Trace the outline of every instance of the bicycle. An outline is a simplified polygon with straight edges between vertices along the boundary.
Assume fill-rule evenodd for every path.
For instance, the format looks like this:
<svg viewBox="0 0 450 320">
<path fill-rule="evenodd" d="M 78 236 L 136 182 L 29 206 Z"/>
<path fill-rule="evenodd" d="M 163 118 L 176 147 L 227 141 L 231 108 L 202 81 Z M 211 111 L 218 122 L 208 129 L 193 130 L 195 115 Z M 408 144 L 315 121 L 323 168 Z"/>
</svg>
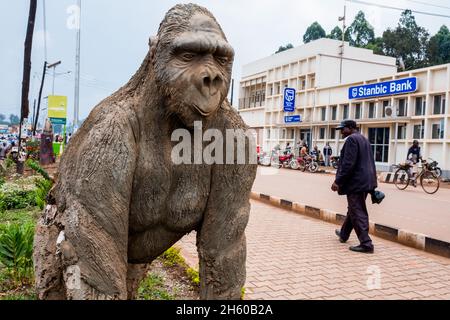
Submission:
<svg viewBox="0 0 450 320">
<path fill-rule="evenodd" d="M 422 188 L 426 193 L 430 194 L 434 194 L 439 190 L 440 184 L 439 179 L 433 171 L 429 170 L 429 166 L 428 166 L 426 161 L 422 159 L 422 168 L 420 172 L 418 172 L 415 178 L 411 177 L 410 170 L 414 165 L 407 163 L 405 163 L 395 166 L 397 169 L 394 174 L 394 183 L 399 190 L 405 190 L 412 181 L 415 188 L 418 180 Z"/>
</svg>

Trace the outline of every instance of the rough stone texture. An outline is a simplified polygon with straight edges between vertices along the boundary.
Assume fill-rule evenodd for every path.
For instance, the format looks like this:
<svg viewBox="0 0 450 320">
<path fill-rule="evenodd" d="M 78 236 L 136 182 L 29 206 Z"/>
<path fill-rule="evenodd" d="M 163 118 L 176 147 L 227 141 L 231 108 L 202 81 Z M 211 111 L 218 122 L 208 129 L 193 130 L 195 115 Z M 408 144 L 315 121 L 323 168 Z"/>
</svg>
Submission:
<svg viewBox="0 0 450 320">
<path fill-rule="evenodd" d="M 175 165 L 171 158 L 172 148 L 179 143 L 170 141 L 175 129 L 193 130 L 195 121 L 203 121 L 203 131 L 212 128 L 219 130 L 225 136 L 226 129 L 248 129 L 241 118 L 226 100 L 230 81 L 234 54 L 214 16 L 203 8 L 190 4 L 176 6 L 169 11 L 161 24 L 157 37 L 151 39 L 149 52 L 138 72 L 124 87 L 98 105 L 73 137 L 61 161 L 58 179 L 51 193 L 55 214 L 46 214 L 38 224 L 35 242 L 35 262 L 38 295 L 42 299 L 127 299 L 143 273 L 141 268 L 132 265 L 150 263 L 187 233 L 196 230 L 201 284 L 200 293 L 202 299 L 239 299 L 245 280 L 246 243 L 244 231 L 248 221 L 250 192 L 256 173 L 256 164 L 191 164 Z M 246 146 L 248 155 L 254 146 L 247 142 Z M 58 241 L 59 250 L 53 246 Z"/>
</svg>

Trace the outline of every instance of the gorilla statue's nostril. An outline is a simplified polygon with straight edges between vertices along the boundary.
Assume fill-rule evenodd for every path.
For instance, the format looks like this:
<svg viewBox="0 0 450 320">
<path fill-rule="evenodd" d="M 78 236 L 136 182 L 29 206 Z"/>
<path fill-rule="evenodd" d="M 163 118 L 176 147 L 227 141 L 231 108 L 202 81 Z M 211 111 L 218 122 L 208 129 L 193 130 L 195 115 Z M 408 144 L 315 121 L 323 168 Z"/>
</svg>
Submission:
<svg viewBox="0 0 450 320">
<path fill-rule="evenodd" d="M 204 77 L 203 80 L 204 86 L 209 87 L 211 86 L 211 81 L 210 77 Z"/>
</svg>

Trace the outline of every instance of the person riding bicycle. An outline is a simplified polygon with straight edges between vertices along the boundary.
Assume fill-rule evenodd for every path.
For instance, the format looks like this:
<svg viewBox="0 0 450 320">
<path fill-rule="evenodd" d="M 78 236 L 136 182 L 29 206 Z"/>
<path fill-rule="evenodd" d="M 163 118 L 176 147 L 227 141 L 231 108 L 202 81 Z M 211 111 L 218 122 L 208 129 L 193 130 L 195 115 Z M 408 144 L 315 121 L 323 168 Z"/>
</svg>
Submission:
<svg viewBox="0 0 450 320">
<path fill-rule="evenodd" d="M 422 160 L 421 151 L 418 140 L 413 140 L 413 145 L 409 148 L 407 156 L 407 164 L 411 165 L 408 170 L 408 175 L 409 173 L 410 178 L 414 183 L 415 186 L 415 174 L 413 170 L 412 171 L 413 167 L 415 169 L 419 161 Z"/>
</svg>

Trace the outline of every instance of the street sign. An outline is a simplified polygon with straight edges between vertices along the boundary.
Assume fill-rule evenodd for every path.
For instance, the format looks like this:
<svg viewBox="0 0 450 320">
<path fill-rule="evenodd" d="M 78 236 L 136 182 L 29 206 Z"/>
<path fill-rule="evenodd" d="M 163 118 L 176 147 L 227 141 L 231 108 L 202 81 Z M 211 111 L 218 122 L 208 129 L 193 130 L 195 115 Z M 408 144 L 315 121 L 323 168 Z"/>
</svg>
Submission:
<svg viewBox="0 0 450 320">
<path fill-rule="evenodd" d="M 62 118 L 66 119 L 67 117 L 67 96 L 49 96 L 48 99 L 48 118 L 57 118 L 62 119 Z"/>
<path fill-rule="evenodd" d="M 286 116 L 284 117 L 285 121 L 285 123 L 298 123 L 302 122 L 301 117 L 300 115 L 295 115 L 293 116 Z"/>
<path fill-rule="evenodd" d="M 53 126 L 54 125 L 66 125 L 67 119 L 65 118 L 49 118 L 49 119 Z"/>
<path fill-rule="evenodd" d="M 373 84 L 349 87 L 349 99 L 360 99 L 380 96 L 384 96 L 401 94 L 413 92 L 417 91 L 418 87 L 417 78 L 415 77 L 406 78 Z"/>
<path fill-rule="evenodd" d="M 284 112 L 294 112 L 295 110 L 295 104 L 296 94 L 296 90 L 292 88 L 285 88 L 284 93 Z"/>
</svg>

